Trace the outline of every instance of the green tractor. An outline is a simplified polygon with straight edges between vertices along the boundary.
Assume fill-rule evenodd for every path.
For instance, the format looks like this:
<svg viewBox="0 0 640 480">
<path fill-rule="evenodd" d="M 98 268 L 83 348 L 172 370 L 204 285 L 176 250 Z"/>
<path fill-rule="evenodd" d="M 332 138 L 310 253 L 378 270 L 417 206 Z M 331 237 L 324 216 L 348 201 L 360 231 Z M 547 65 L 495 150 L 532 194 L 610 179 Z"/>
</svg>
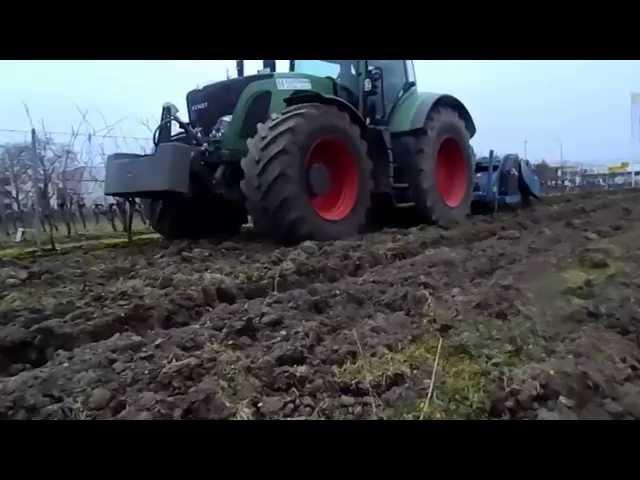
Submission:
<svg viewBox="0 0 640 480">
<path fill-rule="evenodd" d="M 464 103 L 450 95 L 418 92 L 413 63 L 407 60 L 290 60 L 288 72 L 276 73 L 275 60 L 266 60 L 258 74 L 245 76 L 243 61 L 237 61 L 237 77 L 198 88 L 187 94 L 188 121 L 182 120 L 173 104 L 164 104 L 160 123 L 153 135 L 155 150 L 150 156 L 118 153 L 108 157 L 105 184 L 105 195 L 144 199 L 153 228 L 166 238 L 188 238 L 237 233 L 250 216 L 255 229 L 277 241 L 334 240 L 360 233 L 367 224 L 402 208 L 412 209 L 424 222 L 449 226 L 463 220 L 469 213 L 472 198 L 473 162 L 470 140 L 477 129 Z M 171 128 L 174 123 L 180 127 L 175 133 Z"/>
</svg>

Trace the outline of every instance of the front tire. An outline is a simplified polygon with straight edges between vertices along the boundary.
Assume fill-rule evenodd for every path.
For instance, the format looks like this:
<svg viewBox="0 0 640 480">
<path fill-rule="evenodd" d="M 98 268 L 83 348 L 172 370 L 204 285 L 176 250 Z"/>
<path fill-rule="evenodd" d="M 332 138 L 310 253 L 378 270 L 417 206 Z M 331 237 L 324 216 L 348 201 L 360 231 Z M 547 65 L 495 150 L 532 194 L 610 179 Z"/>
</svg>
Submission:
<svg viewBox="0 0 640 480">
<path fill-rule="evenodd" d="M 365 225 L 372 187 L 371 165 L 360 129 L 352 122 L 347 114 L 334 106 L 315 104 L 304 104 L 285 109 L 282 113 L 259 125 L 256 136 L 248 141 L 248 155 L 241 161 L 245 176 L 240 185 L 246 198 L 247 209 L 257 229 L 279 241 L 296 242 L 308 239 L 324 241 L 340 239 L 359 233 Z"/>
<path fill-rule="evenodd" d="M 426 120 L 425 127 L 417 135 L 415 160 L 411 177 L 411 185 L 416 209 L 423 220 L 429 223 L 449 227 L 464 221 L 470 212 L 472 196 L 473 164 L 468 132 L 462 119 L 453 109 L 441 107 L 431 111 Z"/>
</svg>

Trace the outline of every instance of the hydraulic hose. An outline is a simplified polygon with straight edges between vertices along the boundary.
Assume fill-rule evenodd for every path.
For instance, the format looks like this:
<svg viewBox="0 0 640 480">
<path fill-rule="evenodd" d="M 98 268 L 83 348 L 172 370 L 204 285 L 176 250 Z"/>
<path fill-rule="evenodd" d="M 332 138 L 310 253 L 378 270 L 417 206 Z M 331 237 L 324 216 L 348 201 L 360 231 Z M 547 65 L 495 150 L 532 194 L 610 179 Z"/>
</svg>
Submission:
<svg viewBox="0 0 640 480">
<path fill-rule="evenodd" d="M 172 123 L 170 122 L 175 121 L 184 132 L 190 140 L 194 140 L 197 144 L 201 145 L 203 143 L 196 133 L 187 123 L 183 122 L 176 116 L 172 115 L 171 117 L 160 122 L 154 131 L 152 137 L 154 147 L 158 147 L 158 139 L 160 128 L 167 123 Z M 181 132 L 171 136 L 171 141 L 183 134 L 183 132 Z"/>
</svg>

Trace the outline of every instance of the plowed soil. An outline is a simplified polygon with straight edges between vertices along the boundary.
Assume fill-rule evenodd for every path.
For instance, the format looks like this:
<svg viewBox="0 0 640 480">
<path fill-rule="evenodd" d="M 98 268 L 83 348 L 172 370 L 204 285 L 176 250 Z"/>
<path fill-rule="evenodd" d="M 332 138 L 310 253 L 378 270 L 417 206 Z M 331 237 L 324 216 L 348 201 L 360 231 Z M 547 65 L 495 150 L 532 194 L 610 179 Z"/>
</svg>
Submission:
<svg viewBox="0 0 640 480">
<path fill-rule="evenodd" d="M 526 210 L 503 212 L 496 216 L 475 216 L 457 229 L 445 230 L 428 226 L 385 230 L 349 240 L 282 247 L 252 237 L 251 231 L 227 241 L 173 242 L 145 239 L 127 246 L 75 249 L 47 257 L 0 261 L 0 418 L 96 419 L 227 419 L 294 418 L 303 419 L 480 418 L 533 419 L 640 418 L 640 206 L 640 191 L 555 197 Z"/>
</svg>

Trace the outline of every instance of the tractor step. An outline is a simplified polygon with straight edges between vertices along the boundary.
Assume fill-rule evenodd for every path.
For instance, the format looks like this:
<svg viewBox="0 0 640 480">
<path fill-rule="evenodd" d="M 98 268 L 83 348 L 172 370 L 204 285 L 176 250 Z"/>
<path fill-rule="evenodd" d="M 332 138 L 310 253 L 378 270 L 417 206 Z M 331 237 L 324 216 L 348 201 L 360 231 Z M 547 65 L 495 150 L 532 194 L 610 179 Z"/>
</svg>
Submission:
<svg viewBox="0 0 640 480">
<path fill-rule="evenodd" d="M 415 202 L 406 202 L 402 203 L 395 203 L 395 207 L 398 208 L 408 208 L 413 207 L 415 206 Z"/>
<path fill-rule="evenodd" d="M 392 186 L 394 188 L 408 188 L 409 186 L 409 184 L 407 183 L 393 183 Z"/>
</svg>

